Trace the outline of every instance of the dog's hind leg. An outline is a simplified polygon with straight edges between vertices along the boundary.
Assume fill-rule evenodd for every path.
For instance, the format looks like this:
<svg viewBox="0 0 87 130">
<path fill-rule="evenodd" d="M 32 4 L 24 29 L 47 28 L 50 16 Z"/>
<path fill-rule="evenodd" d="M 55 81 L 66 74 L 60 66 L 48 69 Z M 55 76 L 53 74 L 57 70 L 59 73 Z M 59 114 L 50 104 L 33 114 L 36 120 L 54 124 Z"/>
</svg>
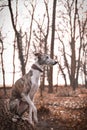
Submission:
<svg viewBox="0 0 87 130">
<path fill-rule="evenodd" d="M 15 114 L 17 113 L 17 110 L 19 106 L 19 100 L 17 99 L 13 100 L 12 99 L 9 103 L 10 111 Z"/>
<path fill-rule="evenodd" d="M 19 106 L 17 110 L 18 115 L 21 117 L 28 108 L 29 106 L 26 102 L 22 101 L 20 101 Z"/>
<path fill-rule="evenodd" d="M 20 118 L 17 113 L 17 112 L 19 105 L 19 100 L 17 99 L 13 100 L 10 100 L 9 105 L 11 113 L 15 114 L 14 115 L 12 119 L 13 122 L 16 122 L 18 118 L 19 119 Z"/>
<path fill-rule="evenodd" d="M 15 100 L 10 102 L 10 109 L 11 113 L 15 114 L 14 115 L 12 119 L 13 122 L 15 122 L 22 117 L 23 113 L 28 109 L 28 104 L 27 103 L 17 99 L 15 99 Z"/>
</svg>

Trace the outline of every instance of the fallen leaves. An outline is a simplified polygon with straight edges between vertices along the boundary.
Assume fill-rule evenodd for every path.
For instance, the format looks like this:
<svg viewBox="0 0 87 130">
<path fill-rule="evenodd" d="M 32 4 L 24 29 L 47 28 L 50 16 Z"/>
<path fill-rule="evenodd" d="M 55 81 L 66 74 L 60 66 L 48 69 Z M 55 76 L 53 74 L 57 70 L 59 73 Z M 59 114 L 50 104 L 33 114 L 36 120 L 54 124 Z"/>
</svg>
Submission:
<svg viewBox="0 0 87 130">
<path fill-rule="evenodd" d="M 37 105 L 37 109 L 39 104 L 39 108 L 42 107 L 40 108 L 46 107 L 44 108 L 49 108 L 50 113 L 51 114 L 46 117 L 43 116 L 47 114 L 46 113 L 45 114 L 42 108 L 43 118 L 41 119 L 48 121 L 49 123 L 49 124 L 54 122 L 54 125 L 55 123 L 56 127 L 58 127 L 60 123 L 59 122 L 63 123 L 60 125 L 62 125 L 61 130 L 64 124 L 64 130 L 68 130 L 69 127 L 69 130 L 74 130 L 72 129 L 79 130 L 85 130 L 87 127 L 86 122 L 87 124 L 87 90 L 84 89 L 84 91 L 79 89 L 78 88 L 78 92 L 76 89 L 76 92 L 71 92 L 72 96 L 69 95 L 64 97 L 64 95 L 62 96 L 60 96 L 61 94 L 59 95 L 58 93 L 54 93 L 50 94 L 46 93 L 46 91 L 43 93 L 43 97 L 36 96 L 38 97 L 35 100 L 35 101 Z M 62 93 L 65 91 L 63 87 Z M 57 119 L 56 120 L 56 121 L 53 120 Z M 68 95 L 67 93 L 66 95 Z M 38 99 L 39 97 L 39 101 Z M 41 112 L 41 109 L 40 110 Z"/>
<path fill-rule="evenodd" d="M 87 128 L 87 89 L 83 88 L 79 87 L 81 88 L 76 89 L 76 91 L 73 91 L 72 88 L 68 87 L 66 88 L 62 86 L 57 88 L 57 93 L 54 89 L 54 92 L 51 94 L 47 93 L 47 88 L 43 93 L 43 97 L 40 97 L 40 95 L 39 90 L 35 97 L 35 105 L 36 105 L 38 110 L 39 126 L 37 126 L 35 130 L 71 130 L 86 130 Z M 16 127 L 17 129 L 18 130 L 27 130 L 27 127 L 29 130 L 33 130 L 30 125 L 29 126 L 27 122 L 23 122 L 21 119 L 18 124 L 12 124 L 11 119 L 6 110 L 7 106 L 3 108 L 3 101 L 1 106 L 0 104 L 0 126 L 4 126 L 1 128 L 6 128 L 6 129 L 7 130 L 9 129 L 9 126 L 10 124 L 10 128 L 12 129 Z M 4 103 L 7 104 L 8 100 L 6 99 Z M 3 117 L 3 121 L 1 122 L 2 117 Z M 7 127 L 7 124 L 9 124 L 9 125 Z M 5 129 L 1 129 L 1 130 L 5 130 Z M 5 115 L 7 116 L 4 116 Z"/>
</svg>

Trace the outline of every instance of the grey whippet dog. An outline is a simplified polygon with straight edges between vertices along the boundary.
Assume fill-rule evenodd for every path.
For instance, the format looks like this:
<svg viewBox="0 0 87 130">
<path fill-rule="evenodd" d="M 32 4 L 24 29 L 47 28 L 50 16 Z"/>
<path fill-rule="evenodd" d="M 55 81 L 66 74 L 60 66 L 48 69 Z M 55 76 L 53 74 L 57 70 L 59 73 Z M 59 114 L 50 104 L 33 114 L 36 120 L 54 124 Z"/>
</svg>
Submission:
<svg viewBox="0 0 87 130">
<path fill-rule="evenodd" d="M 28 109 L 29 109 L 29 117 L 27 118 L 30 123 L 33 124 L 32 118 L 32 114 L 33 112 L 34 120 L 37 124 L 38 120 L 37 115 L 37 110 L 34 104 L 33 100 L 34 96 L 37 91 L 39 87 L 38 83 L 41 72 L 43 72 L 42 70 L 42 66 L 45 65 L 55 65 L 57 62 L 54 60 L 50 58 L 51 57 L 46 54 L 36 53 L 35 52 L 36 60 L 34 64 L 32 64 L 30 71 L 21 78 L 16 81 L 12 88 L 12 90 L 9 105 L 10 103 L 10 110 L 14 115 L 15 116 L 11 119 L 14 121 L 17 121 L 18 119 L 18 118 L 22 117 L 23 113 Z"/>
</svg>

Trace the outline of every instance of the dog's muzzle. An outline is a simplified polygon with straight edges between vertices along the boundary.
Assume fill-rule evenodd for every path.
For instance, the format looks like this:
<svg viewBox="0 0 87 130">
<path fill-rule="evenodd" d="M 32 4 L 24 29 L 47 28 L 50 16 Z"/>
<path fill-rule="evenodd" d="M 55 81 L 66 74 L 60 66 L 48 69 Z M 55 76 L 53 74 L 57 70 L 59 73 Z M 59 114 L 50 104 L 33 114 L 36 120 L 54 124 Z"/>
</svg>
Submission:
<svg viewBox="0 0 87 130">
<path fill-rule="evenodd" d="M 59 62 L 56 61 L 52 64 L 55 65 Z"/>
</svg>

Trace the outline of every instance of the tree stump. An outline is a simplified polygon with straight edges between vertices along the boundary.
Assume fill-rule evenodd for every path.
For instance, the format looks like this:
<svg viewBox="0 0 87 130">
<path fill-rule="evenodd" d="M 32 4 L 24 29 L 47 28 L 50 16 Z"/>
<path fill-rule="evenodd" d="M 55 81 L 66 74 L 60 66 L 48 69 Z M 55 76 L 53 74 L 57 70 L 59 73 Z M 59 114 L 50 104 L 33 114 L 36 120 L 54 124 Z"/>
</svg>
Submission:
<svg viewBox="0 0 87 130">
<path fill-rule="evenodd" d="M 4 101 L 7 99 L 0 99 L 0 130 L 35 130 L 35 128 L 30 124 L 28 124 L 30 123 L 21 119 L 16 122 L 13 122 L 12 119 L 12 114 L 8 111 L 10 110 L 7 110 L 6 102 Z"/>
</svg>

